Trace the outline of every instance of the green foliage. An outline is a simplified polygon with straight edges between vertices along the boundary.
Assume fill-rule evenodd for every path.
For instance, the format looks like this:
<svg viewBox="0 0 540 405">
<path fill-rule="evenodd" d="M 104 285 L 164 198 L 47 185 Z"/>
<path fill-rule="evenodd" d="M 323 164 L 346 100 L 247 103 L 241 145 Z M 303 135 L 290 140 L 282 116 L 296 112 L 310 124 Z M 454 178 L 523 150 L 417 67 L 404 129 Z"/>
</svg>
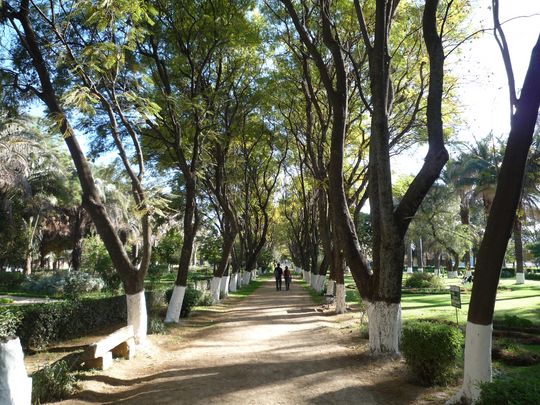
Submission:
<svg viewBox="0 0 540 405">
<path fill-rule="evenodd" d="M 412 322 L 404 325 L 401 343 L 401 350 L 408 366 L 421 384 L 428 385 L 440 384 L 443 385 L 451 381 L 452 373 L 458 359 L 460 357 L 464 340 L 461 331 L 455 327 L 450 325 L 430 322 Z"/>
<path fill-rule="evenodd" d="M 60 271 L 49 274 L 42 274 L 31 276 L 22 286 L 23 290 L 31 292 L 46 294 L 57 295 L 64 294 L 70 297 L 75 297 L 83 293 L 99 291 L 104 287 L 104 281 L 85 272 L 70 272 Z"/>
<path fill-rule="evenodd" d="M 180 317 L 188 317 L 190 313 L 194 306 L 198 305 L 200 301 L 203 296 L 202 292 L 196 289 L 187 287 L 189 288 L 186 288 L 181 310 Z M 169 289 L 166 293 L 166 299 L 167 303 L 169 303 L 173 293 L 173 289 Z"/>
<path fill-rule="evenodd" d="M 168 230 L 160 240 L 157 245 L 153 251 L 153 260 L 158 263 L 163 264 L 175 264 L 179 262 L 180 255 L 182 244 L 183 239 L 181 231 L 177 227 L 173 227 Z"/>
<path fill-rule="evenodd" d="M 497 379 L 489 383 L 484 383 L 480 385 L 481 391 L 480 396 L 476 404 L 479 405 L 509 405 L 536 404 L 540 403 L 540 386 L 536 378 L 532 376 L 506 377 Z"/>
<path fill-rule="evenodd" d="M 9 309 L 20 312 L 22 321 L 17 330 L 17 334 L 20 338 L 23 347 L 41 348 L 45 347 L 51 342 L 84 336 L 90 331 L 127 322 L 127 312 L 125 295 L 114 297 L 57 302 L 52 302 L 45 304 L 30 305 Z"/>
<path fill-rule="evenodd" d="M 0 308 L 0 340 L 2 340 L 16 335 L 16 331 L 21 321 L 22 316 L 19 312 L 13 311 L 6 308 Z"/>
<path fill-rule="evenodd" d="M 407 288 L 414 288 L 437 289 L 444 289 L 445 286 L 442 280 L 438 277 L 430 273 L 414 273 L 405 279 L 404 286 Z"/>
<path fill-rule="evenodd" d="M 121 285 L 121 280 L 116 270 L 115 270 L 109 255 L 101 239 L 97 236 L 86 238 L 83 250 L 81 262 L 81 270 L 93 274 L 97 274 L 102 278 L 105 283 L 106 289 L 112 291 L 117 291 Z"/>
<path fill-rule="evenodd" d="M 64 399 L 73 393 L 76 387 L 76 380 L 73 374 L 70 372 L 69 367 L 65 361 L 59 361 L 43 368 L 35 372 L 32 376 L 32 403 L 37 404 L 46 403 Z"/>
<path fill-rule="evenodd" d="M 534 325 L 532 321 L 528 319 L 520 317 L 516 315 L 505 314 L 502 320 L 497 320 L 496 322 L 497 326 L 502 326 L 512 328 L 524 328 L 533 327 Z"/>
<path fill-rule="evenodd" d="M 501 272 L 501 278 L 514 278 L 515 276 L 515 269 L 511 268 L 503 268 Z"/>
<path fill-rule="evenodd" d="M 221 258 L 222 248 L 222 239 L 218 236 L 216 232 L 212 232 L 204 235 L 201 238 L 201 242 L 199 252 L 202 259 L 208 261 L 209 264 L 213 266 L 218 264 Z"/>
<path fill-rule="evenodd" d="M 20 272 L 0 272 L 0 289 L 6 291 L 11 291 L 19 289 L 22 283 L 27 280 L 27 276 Z"/>
<path fill-rule="evenodd" d="M 166 330 L 165 325 L 162 319 L 157 318 L 153 317 L 149 317 L 148 320 L 147 334 L 163 334 Z"/>
</svg>

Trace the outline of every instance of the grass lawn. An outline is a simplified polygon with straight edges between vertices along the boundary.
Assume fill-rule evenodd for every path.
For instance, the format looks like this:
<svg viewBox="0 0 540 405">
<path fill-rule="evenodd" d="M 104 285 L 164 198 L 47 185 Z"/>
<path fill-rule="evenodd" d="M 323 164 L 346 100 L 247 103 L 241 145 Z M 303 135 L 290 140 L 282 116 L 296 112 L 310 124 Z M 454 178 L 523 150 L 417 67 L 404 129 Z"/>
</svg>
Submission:
<svg viewBox="0 0 540 405">
<path fill-rule="evenodd" d="M 507 315 L 514 315 L 528 319 L 536 325 L 540 325 L 540 281 L 529 280 L 523 285 L 516 285 L 514 279 L 500 279 L 495 310 L 495 319 L 499 319 Z M 450 305 L 450 293 L 438 294 L 404 293 L 402 297 L 403 320 L 432 318 L 451 321 L 456 321 L 456 309 Z M 446 286 L 457 285 L 462 286 L 461 298 L 462 308 L 458 310 L 458 317 L 460 325 L 465 326 L 470 296 L 470 285 L 464 287 L 461 283 L 461 279 L 448 279 L 443 279 Z M 355 289 L 347 288 L 347 303 L 353 303 L 358 301 Z M 344 283 L 350 287 L 355 287 L 351 276 L 347 276 Z"/>
</svg>

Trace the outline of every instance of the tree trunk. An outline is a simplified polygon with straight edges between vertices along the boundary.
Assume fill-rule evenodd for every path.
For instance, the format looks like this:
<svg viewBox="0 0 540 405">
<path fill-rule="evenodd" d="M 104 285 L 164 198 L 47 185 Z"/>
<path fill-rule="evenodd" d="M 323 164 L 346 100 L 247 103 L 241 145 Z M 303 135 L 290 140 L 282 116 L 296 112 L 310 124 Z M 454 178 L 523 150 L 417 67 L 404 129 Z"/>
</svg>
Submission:
<svg viewBox="0 0 540 405">
<path fill-rule="evenodd" d="M 514 243 L 514 248 L 516 263 L 516 284 L 525 284 L 524 260 L 523 255 L 522 230 L 522 222 L 520 216 L 517 214 L 514 223 L 513 235 Z"/>
<path fill-rule="evenodd" d="M 466 335 L 464 377 L 462 389 L 455 398 L 471 402 L 478 399 L 480 392 L 478 384 L 491 381 L 491 342 L 493 315 L 498 284 L 508 242 L 512 231 L 521 194 L 525 166 L 537 119 L 540 103 L 540 35 L 535 45 L 519 99 L 516 104 L 515 112 L 512 117 L 510 134 L 498 178 L 497 188 L 487 223 L 483 239 L 478 253 L 474 280 L 469 308 Z"/>
<path fill-rule="evenodd" d="M 183 300 L 187 286 L 187 281 L 189 268 L 191 261 L 194 240 L 196 235 L 199 219 L 196 204 L 196 184 L 194 178 L 186 179 L 186 203 L 184 214 L 184 236 L 179 263 L 179 266 L 172 297 L 169 303 L 165 320 L 166 323 L 176 323 L 179 321 Z"/>
</svg>

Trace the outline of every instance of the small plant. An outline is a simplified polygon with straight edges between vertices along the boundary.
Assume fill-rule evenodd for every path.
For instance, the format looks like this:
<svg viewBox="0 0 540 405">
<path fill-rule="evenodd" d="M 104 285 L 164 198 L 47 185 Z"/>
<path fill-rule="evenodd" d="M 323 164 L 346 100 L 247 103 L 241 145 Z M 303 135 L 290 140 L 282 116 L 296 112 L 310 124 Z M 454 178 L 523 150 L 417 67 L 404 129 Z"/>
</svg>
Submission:
<svg viewBox="0 0 540 405">
<path fill-rule="evenodd" d="M 63 399 L 72 394 L 76 387 L 76 381 L 74 376 L 70 371 L 66 361 L 59 361 L 59 362 L 46 366 L 36 372 L 32 376 L 32 404 L 38 404 Z"/>
<path fill-rule="evenodd" d="M 21 322 L 22 317 L 21 313 L 17 311 L 13 311 L 9 309 L 0 309 L 0 341 L 5 340 L 16 335 L 16 331 L 18 327 Z"/>
<path fill-rule="evenodd" d="M 148 334 L 163 334 L 166 330 L 165 326 L 162 320 L 157 318 L 152 317 L 148 317 L 148 328 L 147 330 Z"/>
<path fill-rule="evenodd" d="M 0 289 L 7 291 L 18 290 L 23 282 L 27 279 L 26 275 L 20 272 L 0 272 Z"/>
<path fill-rule="evenodd" d="M 407 364 L 420 383 L 427 385 L 432 385 L 436 384 L 443 385 L 448 384 L 451 380 L 453 370 L 462 350 L 463 340 L 463 336 L 460 330 L 446 324 L 437 323 L 436 322 L 411 322 L 404 327 L 401 345 L 401 349 Z"/>
<path fill-rule="evenodd" d="M 13 299 L 5 297 L 1 297 L 3 298 L 0 298 L 0 305 L 4 305 L 13 303 L 14 301 Z"/>
<path fill-rule="evenodd" d="M 61 271 L 50 274 L 45 274 L 32 277 L 22 285 L 24 290 L 37 293 L 57 295 L 60 294 L 65 294 L 69 297 L 75 297 L 83 293 L 95 291 L 100 291 L 104 287 L 104 283 L 99 277 L 95 277 L 85 272 L 68 272 Z"/>
<path fill-rule="evenodd" d="M 530 404 L 540 404 L 540 386 L 535 378 L 524 376 L 518 377 L 509 377 L 497 379 L 489 383 L 484 383 L 480 385 L 481 391 L 480 396 L 476 404 L 479 405 L 507 405 Z"/>
<path fill-rule="evenodd" d="M 444 289 L 444 285 L 443 281 L 439 278 L 430 273 L 414 273 L 408 277 L 405 281 L 404 286 L 408 288 L 414 288 L 437 289 Z"/>
<path fill-rule="evenodd" d="M 211 306 L 214 304 L 213 299 L 211 295 L 207 293 L 203 293 L 200 298 L 197 304 L 197 306 Z"/>
</svg>

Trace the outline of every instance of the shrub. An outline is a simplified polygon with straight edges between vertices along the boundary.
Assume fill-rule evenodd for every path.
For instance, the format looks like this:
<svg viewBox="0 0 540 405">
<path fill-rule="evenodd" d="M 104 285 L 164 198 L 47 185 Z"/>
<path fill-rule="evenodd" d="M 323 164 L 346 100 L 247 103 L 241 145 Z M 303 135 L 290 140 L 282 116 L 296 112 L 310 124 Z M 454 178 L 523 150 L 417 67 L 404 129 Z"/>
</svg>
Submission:
<svg viewBox="0 0 540 405">
<path fill-rule="evenodd" d="M 110 291 L 118 291 L 121 284 L 121 279 L 114 267 L 111 259 L 103 243 L 99 237 L 94 236 L 92 237 L 86 238 L 83 249 L 83 252 L 81 260 L 81 270 L 92 274 L 97 273 L 101 278 L 104 281 L 106 289 Z"/>
<path fill-rule="evenodd" d="M 0 304 L 4 305 L 5 304 L 10 304 L 14 302 L 14 300 L 10 298 L 6 297 L 2 297 L 1 299 L 0 297 Z"/>
<path fill-rule="evenodd" d="M 27 276 L 20 272 L 0 272 L 0 289 L 7 291 L 18 290 L 23 282 L 27 280 Z"/>
<path fill-rule="evenodd" d="M 540 273 L 536 273 L 528 272 L 526 274 L 526 279 L 531 280 L 533 280 L 540 281 Z"/>
<path fill-rule="evenodd" d="M 439 384 L 443 385 L 449 383 L 451 379 L 453 369 L 462 349 L 463 341 L 463 336 L 460 330 L 449 325 L 431 322 L 418 322 L 410 322 L 404 327 L 401 344 L 401 349 L 407 364 L 420 383 L 427 385 Z"/>
<path fill-rule="evenodd" d="M 511 268 L 503 268 L 501 272 L 501 278 L 514 278 L 515 276 L 515 269 Z"/>
<path fill-rule="evenodd" d="M 104 287 L 104 282 L 99 277 L 95 277 L 85 272 L 70 272 L 60 271 L 49 274 L 41 274 L 30 277 L 22 286 L 24 290 L 36 293 L 55 295 L 65 294 L 72 297 L 86 292 L 99 291 Z"/>
<path fill-rule="evenodd" d="M 160 319 L 152 317 L 149 317 L 148 320 L 147 334 L 160 334 L 164 333 L 166 329 L 165 326 L 164 322 Z"/>
<path fill-rule="evenodd" d="M 76 386 L 76 381 L 68 366 L 65 361 L 61 361 L 45 367 L 39 370 L 32 375 L 32 404 L 38 404 L 62 399 L 72 394 Z"/>
<path fill-rule="evenodd" d="M 537 381 L 532 378 L 524 376 L 518 377 L 509 377 L 497 379 L 489 383 L 484 383 L 480 385 L 481 391 L 480 396 L 476 404 L 479 405 L 509 405 L 532 404 L 540 404 L 540 386 Z"/>
<path fill-rule="evenodd" d="M 512 328 L 529 328 L 535 326 L 531 320 L 514 315 L 505 314 L 502 320 L 496 320 L 495 322 L 498 326 L 502 326 Z"/>
<path fill-rule="evenodd" d="M 445 288 L 443 281 L 439 278 L 430 273 L 414 273 L 408 277 L 405 281 L 404 286 L 408 288 L 418 288 L 441 289 Z"/>
<path fill-rule="evenodd" d="M 21 322 L 22 315 L 18 312 L 12 311 L 6 308 L 0 308 L 0 340 L 4 340 L 11 337 L 15 336 L 17 328 Z"/>
<path fill-rule="evenodd" d="M 17 330 L 17 334 L 20 338 L 23 347 L 43 348 L 51 342 L 83 336 L 90 331 L 124 323 L 127 319 L 126 300 L 124 296 L 106 298 L 77 300 L 25 306 L 12 309 L 21 313 L 22 321 Z"/>
<path fill-rule="evenodd" d="M 193 307 L 199 304 L 199 302 L 203 294 L 202 292 L 193 288 L 188 287 L 186 289 L 182 305 L 180 317 L 188 317 Z M 169 289 L 166 293 L 166 297 L 167 303 L 169 303 L 173 293 L 173 289 Z"/>
<path fill-rule="evenodd" d="M 202 293 L 202 294 L 196 305 L 199 306 L 212 306 L 214 303 L 211 294 L 206 293 Z"/>
</svg>

